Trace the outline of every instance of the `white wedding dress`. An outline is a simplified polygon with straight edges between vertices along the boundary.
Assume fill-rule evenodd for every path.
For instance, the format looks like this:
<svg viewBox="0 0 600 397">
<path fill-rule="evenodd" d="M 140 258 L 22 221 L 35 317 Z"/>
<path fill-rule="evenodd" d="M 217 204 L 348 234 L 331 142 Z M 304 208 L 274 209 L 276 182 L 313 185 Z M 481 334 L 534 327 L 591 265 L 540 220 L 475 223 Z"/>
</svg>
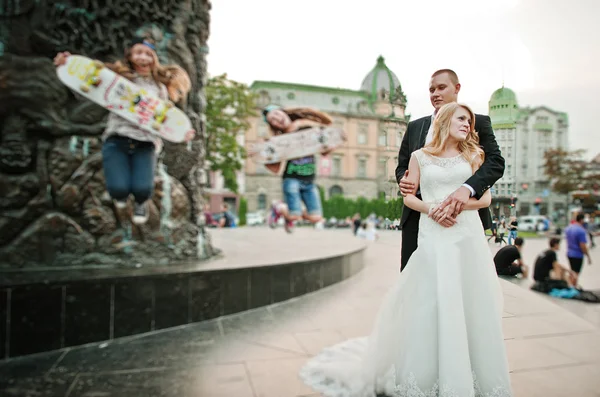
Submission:
<svg viewBox="0 0 600 397">
<path fill-rule="evenodd" d="M 311 387 L 329 397 L 373 397 L 377 395 L 412 397 L 512 397 L 502 329 L 502 293 L 478 211 L 462 211 L 457 218 L 457 224 L 450 228 L 444 228 L 425 216 L 420 217 L 418 246 L 397 281 L 384 300 L 371 335 L 365 338 L 352 339 L 326 349 L 310 360 L 300 371 L 300 378 Z M 472 174 L 471 165 L 461 156 L 450 158 L 439 158 L 431 156 L 420 150 L 415 152 L 420 168 L 420 188 L 423 200 L 428 203 L 440 202 L 464 183 Z"/>
</svg>

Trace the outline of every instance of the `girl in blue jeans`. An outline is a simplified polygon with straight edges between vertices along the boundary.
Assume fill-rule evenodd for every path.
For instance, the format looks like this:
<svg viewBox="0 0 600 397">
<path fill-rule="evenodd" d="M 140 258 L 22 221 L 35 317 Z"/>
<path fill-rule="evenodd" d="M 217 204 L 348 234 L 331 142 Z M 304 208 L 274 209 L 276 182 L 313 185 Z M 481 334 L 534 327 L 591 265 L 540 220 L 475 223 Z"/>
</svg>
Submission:
<svg viewBox="0 0 600 397">
<path fill-rule="evenodd" d="M 153 192 L 154 184 L 154 174 L 157 157 L 163 146 L 161 138 L 142 129 L 137 125 L 126 120 L 111 111 L 108 116 L 107 126 L 102 138 L 104 142 L 102 150 L 106 187 L 117 208 L 122 209 L 126 207 L 129 196 L 134 195 L 133 223 L 142 224 L 148 220 L 149 213 L 148 202 Z M 127 78 L 148 92 L 157 95 L 164 100 L 172 100 L 175 104 L 185 97 L 191 88 L 189 76 L 181 67 L 175 65 L 165 66 L 160 65 L 153 43 L 149 39 L 134 38 L 130 47 L 125 52 L 125 60 L 106 65 L 109 69 Z M 55 57 L 54 63 L 58 66 L 66 63 L 69 52 L 62 52 Z M 186 140 L 192 139 L 195 133 L 193 130 L 188 132 Z"/>
<path fill-rule="evenodd" d="M 314 154 L 301 158 L 288 160 L 283 171 L 283 193 L 286 205 L 276 205 L 272 206 L 273 217 L 278 218 L 282 215 L 285 219 L 285 230 L 290 233 L 293 227 L 293 222 L 302 219 L 307 220 L 314 224 L 322 220 L 322 207 L 319 194 L 314 181 L 316 174 L 316 164 Z M 268 123 L 273 134 L 277 135 L 285 133 L 292 133 L 296 131 L 321 125 L 327 125 L 332 124 L 332 119 L 324 113 L 308 108 L 302 108 L 284 109 L 278 106 L 270 105 L 263 110 L 263 118 Z M 279 173 L 282 163 L 276 163 L 265 166 L 272 172 Z M 302 202 L 306 208 L 306 213 L 302 209 Z M 329 151 L 320 154 L 327 155 Z"/>
</svg>

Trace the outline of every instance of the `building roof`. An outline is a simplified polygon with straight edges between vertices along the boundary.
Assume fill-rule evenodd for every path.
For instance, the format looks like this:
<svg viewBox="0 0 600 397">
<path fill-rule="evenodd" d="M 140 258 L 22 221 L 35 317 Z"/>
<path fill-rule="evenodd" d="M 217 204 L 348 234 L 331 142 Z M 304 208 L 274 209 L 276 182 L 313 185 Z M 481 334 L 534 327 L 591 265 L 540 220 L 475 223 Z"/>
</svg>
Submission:
<svg viewBox="0 0 600 397">
<path fill-rule="evenodd" d="M 272 81 L 259 81 L 261 80 L 252 82 L 250 89 L 258 92 L 261 89 L 276 89 L 297 90 L 307 92 L 316 92 L 324 94 L 343 95 L 358 96 L 366 98 L 366 96 L 364 92 L 347 89 L 303 84 Z"/>
<path fill-rule="evenodd" d="M 489 114 L 494 128 L 515 128 L 515 122 L 520 118 L 520 112 L 517 100 L 516 95 L 512 90 L 506 87 L 502 86 L 491 95 L 489 102 Z"/>
<path fill-rule="evenodd" d="M 381 90 L 384 90 L 391 94 L 392 98 L 390 99 L 400 99 L 406 101 L 404 94 L 400 95 L 397 95 L 398 88 L 401 94 L 401 85 L 398 78 L 386 65 L 383 56 L 379 56 L 375 66 L 367 75 L 363 80 L 361 87 L 361 91 L 367 93 L 372 103 L 376 101 Z"/>
<path fill-rule="evenodd" d="M 369 101 L 368 94 L 364 92 L 347 89 L 327 87 L 303 84 L 271 81 L 256 81 L 251 84 L 250 89 L 259 94 L 259 99 L 262 92 L 267 96 L 264 103 L 270 103 L 279 105 L 285 107 L 303 106 L 316 108 L 326 112 L 349 113 L 359 113 L 372 114 L 372 110 L 368 105 Z"/>
<path fill-rule="evenodd" d="M 556 116 L 558 120 L 562 122 L 564 126 L 568 126 L 569 122 L 568 114 L 564 112 L 556 111 L 544 105 L 540 105 L 542 106 L 528 107 L 520 108 L 520 114 L 519 119 L 523 119 L 539 111 L 545 111 L 550 113 Z"/>
<path fill-rule="evenodd" d="M 490 98 L 490 102 L 495 101 L 502 101 L 500 102 L 512 101 L 517 102 L 517 98 L 516 95 L 513 90 L 510 89 L 506 87 L 502 86 L 502 87 L 498 89 L 492 94 Z"/>
</svg>

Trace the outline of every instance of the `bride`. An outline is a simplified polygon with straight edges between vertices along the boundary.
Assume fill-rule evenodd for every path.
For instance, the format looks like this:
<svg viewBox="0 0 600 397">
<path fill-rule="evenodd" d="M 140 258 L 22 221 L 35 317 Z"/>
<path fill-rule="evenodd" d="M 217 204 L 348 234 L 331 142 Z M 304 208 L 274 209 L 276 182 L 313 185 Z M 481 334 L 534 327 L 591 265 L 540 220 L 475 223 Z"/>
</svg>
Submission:
<svg viewBox="0 0 600 397">
<path fill-rule="evenodd" d="M 411 257 L 408 265 L 384 300 L 371 335 L 367 338 L 352 339 L 324 350 L 301 369 L 300 376 L 304 382 L 326 396 L 347 397 L 372 397 L 381 395 L 404 397 L 512 397 L 502 330 L 502 294 L 484 232 L 477 210 L 491 205 L 491 194 L 488 190 L 479 200 L 472 198 L 458 217 L 456 225 L 446 229 L 427 217 L 420 217 L 417 249 Z M 462 104 L 448 103 L 440 109 L 434 123 L 434 137 L 429 144 L 411 154 L 408 177 L 420 188 L 423 201 L 411 194 L 405 198 L 405 205 L 426 215 L 448 195 L 455 191 L 483 163 L 484 153 L 478 145 L 478 136 L 474 129 L 474 115 L 470 108 Z"/>
</svg>

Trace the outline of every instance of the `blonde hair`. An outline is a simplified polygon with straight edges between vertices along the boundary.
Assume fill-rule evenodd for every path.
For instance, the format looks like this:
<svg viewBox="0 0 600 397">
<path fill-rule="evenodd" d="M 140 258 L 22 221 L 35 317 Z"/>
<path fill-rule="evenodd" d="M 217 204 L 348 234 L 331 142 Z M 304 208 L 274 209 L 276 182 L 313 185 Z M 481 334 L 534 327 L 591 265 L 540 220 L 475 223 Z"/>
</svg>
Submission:
<svg viewBox="0 0 600 397">
<path fill-rule="evenodd" d="M 175 103 L 186 97 L 191 88 L 191 82 L 189 76 L 185 70 L 176 64 L 164 66 L 160 64 L 156 51 L 151 51 L 154 61 L 151 68 L 151 75 L 156 83 L 165 85 L 169 94 L 170 99 Z M 134 66 L 131 61 L 131 56 L 133 45 L 125 50 L 125 55 L 123 60 L 112 63 L 106 63 L 106 67 L 118 74 L 132 81 L 136 76 Z M 144 40 L 153 44 L 151 39 L 145 38 Z"/>
<path fill-rule="evenodd" d="M 188 74 L 183 68 L 178 65 L 173 64 L 173 65 L 164 66 L 169 77 L 168 83 L 166 83 L 167 88 L 169 96 L 174 103 L 178 103 L 187 96 L 191 89 L 192 85 L 190 78 Z"/>
<path fill-rule="evenodd" d="M 479 138 L 478 134 L 475 130 L 475 116 L 472 110 L 466 105 L 453 102 L 440 107 L 434 122 L 433 133 L 433 140 L 423 148 L 423 151 L 431 155 L 436 156 L 443 152 L 450 136 L 450 127 L 452 119 L 456 111 L 460 108 L 465 109 L 469 114 L 471 120 L 469 132 L 465 140 L 458 143 L 458 148 L 462 155 L 469 163 L 473 170 L 479 169 L 484 160 L 484 153 L 479 144 Z"/>
</svg>

